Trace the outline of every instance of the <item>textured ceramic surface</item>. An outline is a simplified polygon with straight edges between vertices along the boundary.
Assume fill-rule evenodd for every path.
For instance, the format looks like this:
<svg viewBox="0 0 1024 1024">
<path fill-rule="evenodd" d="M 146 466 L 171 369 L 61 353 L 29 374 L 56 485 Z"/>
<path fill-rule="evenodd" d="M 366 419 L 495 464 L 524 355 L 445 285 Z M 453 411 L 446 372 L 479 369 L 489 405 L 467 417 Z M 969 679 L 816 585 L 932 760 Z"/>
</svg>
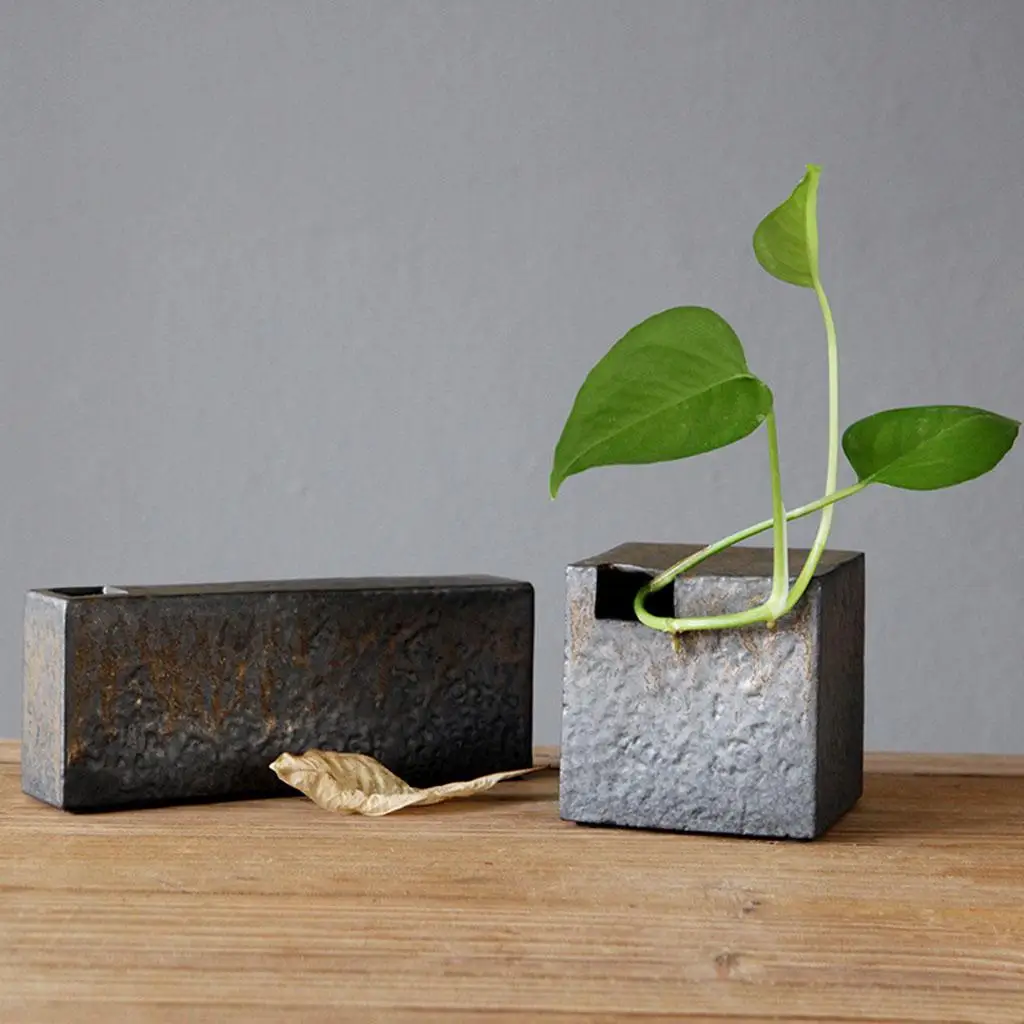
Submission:
<svg viewBox="0 0 1024 1024">
<path fill-rule="evenodd" d="M 678 652 L 668 636 L 626 619 L 638 583 L 693 551 L 694 547 L 636 544 L 567 567 L 567 634 L 563 702 L 561 813 L 566 819 L 587 823 L 758 836 L 810 838 L 820 834 L 857 801 L 862 789 L 864 558 L 859 553 L 827 552 L 802 602 L 771 631 L 763 626 L 685 634 Z M 737 611 L 763 601 L 770 589 L 771 549 L 733 548 L 713 558 L 673 585 L 675 615 L 695 616 Z M 791 552 L 792 565 L 802 565 L 804 552 Z"/>
<path fill-rule="evenodd" d="M 27 793 L 66 809 L 85 810 L 181 800 L 284 794 L 289 791 L 268 768 L 277 755 L 316 747 L 371 754 L 415 786 L 435 785 L 532 764 L 533 589 L 528 583 L 485 577 L 446 578 L 339 580 L 146 588 L 87 588 L 31 592 L 26 604 L 23 751 L 23 787 Z"/>
</svg>

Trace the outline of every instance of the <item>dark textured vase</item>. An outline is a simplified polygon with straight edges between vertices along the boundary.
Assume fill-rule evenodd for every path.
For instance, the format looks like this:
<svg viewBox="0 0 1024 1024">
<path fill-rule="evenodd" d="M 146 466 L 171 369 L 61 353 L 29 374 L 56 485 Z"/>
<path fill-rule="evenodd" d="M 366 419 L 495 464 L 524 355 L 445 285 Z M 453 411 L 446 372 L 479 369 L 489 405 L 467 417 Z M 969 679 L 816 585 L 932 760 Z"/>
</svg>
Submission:
<svg viewBox="0 0 1024 1024">
<path fill-rule="evenodd" d="M 144 588 L 75 588 L 30 592 L 26 604 L 22 776 L 24 792 L 70 811 L 144 804 L 291 793 L 268 768 L 278 754 L 318 748 L 371 754 L 413 785 L 433 785 L 531 765 L 534 590 L 528 583 L 488 577 L 356 579 Z"/>
</svg>

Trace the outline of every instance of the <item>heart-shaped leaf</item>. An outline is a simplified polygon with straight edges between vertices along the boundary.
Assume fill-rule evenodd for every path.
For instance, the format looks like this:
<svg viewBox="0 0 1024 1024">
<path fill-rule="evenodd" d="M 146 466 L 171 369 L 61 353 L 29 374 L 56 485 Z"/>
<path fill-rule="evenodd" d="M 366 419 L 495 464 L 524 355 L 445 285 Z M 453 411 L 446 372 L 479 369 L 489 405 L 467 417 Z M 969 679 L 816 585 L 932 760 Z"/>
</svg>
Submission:
<svg viewBox="0 0 1024 1024">
<path fill-rule="evenodd" d="M 818 276 L 818 239 L 816 209 L 817 191 L 821 168 L 816 165 L 808 165 L 806 173 L 789 198 L 762 220 L 753 237 L 754 252 L 761 266 L 771 275 L 785 282 L 813 289 Z"/>
<path fill-rule="evenodd" d="M 632 329 L 594 366 L 581 387 L 557 445 L 550 480 L 552 497 L 567 477 L 596 466 L 671 461 L 716 449 L 746 437 L 762 423 L 773 405 L 771 391 L 749 371 L 741 343 L 724 318 L 703 307 L 678 307 L 656 314 Z"/>
<path fill-rule="evenodd" d="M 980 476 L 995 467 L 1013 445 L 1020 425 L 1017 421 L 981 409 L 959 406 L 928 406 L 886 410 L 851 424 L 844 434 L 842 448 L 861 481 L 915 490 L 929 490 L 952 486 Z"/>
<path fill-rule="evenodd" d="M 420 789 L 411 786 L 372 757 L 351 753 L 336 753 L 313 749 L 302 755 L 282 754 L 269 766 L 281 780 L 302 792 L 321 808 L 331 811 L 377 817 L 386 815 L 409 806 L 434 804 L 457 798 L 471 796 L 489 789 L 499 782 L 540 770 L 536 767 L 492 774 L 467 781 Z"/>
</svg>

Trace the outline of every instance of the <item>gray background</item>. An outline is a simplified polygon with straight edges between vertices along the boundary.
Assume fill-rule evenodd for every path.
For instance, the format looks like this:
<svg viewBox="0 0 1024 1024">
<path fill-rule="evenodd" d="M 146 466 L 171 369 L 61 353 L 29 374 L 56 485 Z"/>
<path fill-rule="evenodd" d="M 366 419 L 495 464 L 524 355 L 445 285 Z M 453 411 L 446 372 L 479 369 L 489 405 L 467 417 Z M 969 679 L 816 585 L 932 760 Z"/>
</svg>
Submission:
<svg viewBox="0 0 1024 1024">
<path fill-rule="evenodd" d="M 770 512 L 763 436 L 679 465 L 594 471 L 570 481 L 555 504 L 545 494 L 550 453 L 582 375 L 623 331 L 650 313 L 681 302 L 712 305 L 730 320 L 777 397 L 788 504 L 818 497 L 824 474 L 824 345 L 813 294 L 772 281 L 754 264 L 748 240 L 759 218 L 788 194 L 808 160 L 822 163 L 822 268 L 841 332 L 844 423 L 886 406 L 934 401 L 975 404 L 1019 416 L 1024 409 L 1024 7 L 1020 2 L 512 2 L 5 2 L 0 5 L 0 311 L 0 523 L 0 735 L 18 734 L 22 591 L 32 586 L 372 573 L 494 572 L 532 579 L 538 589 L 537 740 L 557 739 L 563 564 L 626 539 L 710 541 Z M 1022 467 L 1019 450 L 994 475 L 944 494 L 910 494 L 878 488 L 839 508 L 833 542 L 869 553 L 868 745 L 878 748 L 1024 751 Z"/>
</svg>

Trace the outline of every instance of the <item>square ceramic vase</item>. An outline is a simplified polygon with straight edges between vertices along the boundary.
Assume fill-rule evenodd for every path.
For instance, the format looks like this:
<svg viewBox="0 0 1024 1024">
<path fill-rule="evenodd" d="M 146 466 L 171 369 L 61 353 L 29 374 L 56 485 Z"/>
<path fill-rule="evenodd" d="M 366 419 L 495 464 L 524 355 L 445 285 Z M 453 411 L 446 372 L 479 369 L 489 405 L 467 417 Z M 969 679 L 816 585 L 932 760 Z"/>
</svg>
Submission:
<svg viewBox="0 0 1024 1024">
<path fill-rule="evenodd" d="M 677 650 L 670 636 L 639 623 L 633 612 L 633 599 L 642 583 L 698 549 L 687 545 L 628 544 L 568 567 L 561 759 L 561 816 L 574 822 L 692 832 L 802 839 L 818 837 L 856 803 L 862 791 L 864 692 L 864 555 L 838 551 L 826 552 L 805 595 L 794 610 L 774 625 L 682 634 Z M 713 557 L 647 600 L 648 611 L 665 616 L 702 616 L 739 611 L 763 602 L 771 589 L 772 549 L 733 547 Z M 807 552 L 793 550 L 789 564 L 800 567 Z"/>
</svg>

